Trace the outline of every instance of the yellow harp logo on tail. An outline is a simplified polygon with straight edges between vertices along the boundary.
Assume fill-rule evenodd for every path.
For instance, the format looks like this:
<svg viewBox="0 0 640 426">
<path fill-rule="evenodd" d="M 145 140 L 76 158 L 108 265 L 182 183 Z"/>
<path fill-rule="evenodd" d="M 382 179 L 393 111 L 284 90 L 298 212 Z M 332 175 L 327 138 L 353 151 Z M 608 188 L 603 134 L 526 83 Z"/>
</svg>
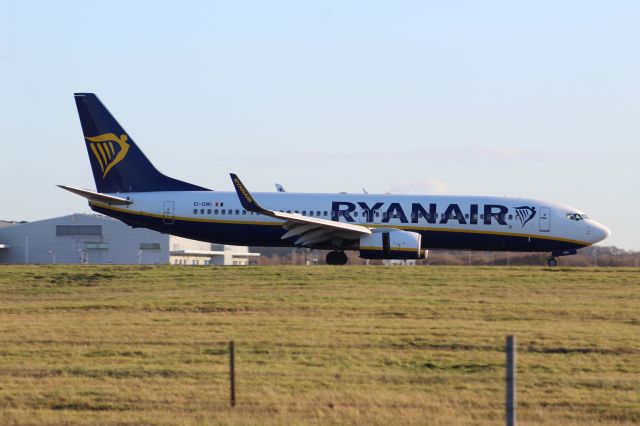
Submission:
<svg viewBox="0 0 640 426">
<path fill-rule="evenodd" d="M 126 134 L 123 134 L 119 137 L 112 133 L 108 133 L 92 137 L 86 137 L 91 150 L 98 162 L 103 173 L 103 178 L 105 178 L 108 173 L 113 167 L 124 159 L 128 152 L 130 146 L 127 142 L 128 138 Z"/>
</svg>

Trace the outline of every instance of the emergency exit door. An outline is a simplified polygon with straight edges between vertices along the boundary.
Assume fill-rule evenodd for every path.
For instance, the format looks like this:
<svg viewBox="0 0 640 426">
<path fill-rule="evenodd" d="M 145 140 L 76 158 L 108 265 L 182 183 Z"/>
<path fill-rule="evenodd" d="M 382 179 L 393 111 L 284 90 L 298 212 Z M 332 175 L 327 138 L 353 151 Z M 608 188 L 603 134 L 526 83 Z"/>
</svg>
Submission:
<svg viewBox="0 0 640 426">
<path fill-rule="evenodd" d="M 549 232 L 550 230 L 550 208 L 545 207 L 541 207 L 543 208 L 540 208 L 539 229 L 542 232 Z"/>
<path fill-rule="evenodd" d="M 173 225 L 174 223 L 174 202 L 172 201 L 164 201 L 163 206 L 163 223 L 166 225 Z"/>
</svg>

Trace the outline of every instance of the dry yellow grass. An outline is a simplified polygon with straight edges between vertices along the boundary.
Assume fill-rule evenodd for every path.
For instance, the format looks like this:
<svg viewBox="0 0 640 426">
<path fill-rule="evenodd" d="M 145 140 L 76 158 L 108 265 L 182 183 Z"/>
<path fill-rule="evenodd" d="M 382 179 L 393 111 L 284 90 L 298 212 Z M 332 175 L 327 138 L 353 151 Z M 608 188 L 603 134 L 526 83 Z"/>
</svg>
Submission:
<svg viewBox="0 0 640 426">
<path fill-rule="evenodd" d="M 128 424 L 189 425 L 372 424 L 495 425 L 503 421 L 504 381 L 504 335 L 517 334 L 519 346 L 519 419 L 521 424 L 640 424 L 640 269 L 577 269 L 434 267 L 396 268 L 372 267 L 253 267 L 249 268 L 4 266 L 0 268 L 0 424 Z M 236 340 L 239 406 L 229 409 L 226 341 Z"/>
</svg>

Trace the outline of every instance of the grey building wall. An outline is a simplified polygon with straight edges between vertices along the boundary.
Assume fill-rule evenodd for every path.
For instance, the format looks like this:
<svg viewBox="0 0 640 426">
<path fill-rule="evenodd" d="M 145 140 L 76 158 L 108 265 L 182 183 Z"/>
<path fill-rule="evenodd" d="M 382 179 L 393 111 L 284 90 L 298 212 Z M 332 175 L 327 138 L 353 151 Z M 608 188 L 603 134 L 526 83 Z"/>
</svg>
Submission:
<svg viewBox="0 0 640 426">
<path fill-rule="evenodd" d="M 9 245 L 9 248 L 0 249 L 0 263 L 32 263 L 47 264 L 54 263 L 127 264 L 143 263 L 148 264 L 169 263 L 169 236 L 145 229 L 133 229 L 117 220 L 103 216 L 86 214 L 74 214 L 40 221 L 18 224 L 0 229 L 0 244 Z"/>
</svg>

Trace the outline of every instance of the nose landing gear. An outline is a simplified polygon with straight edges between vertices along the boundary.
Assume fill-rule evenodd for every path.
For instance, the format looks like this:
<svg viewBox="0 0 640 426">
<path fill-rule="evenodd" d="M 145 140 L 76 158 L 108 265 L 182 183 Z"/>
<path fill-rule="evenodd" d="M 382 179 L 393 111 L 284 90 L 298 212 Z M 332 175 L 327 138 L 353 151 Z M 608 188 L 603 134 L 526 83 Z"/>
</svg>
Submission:
<svg viewBox="0 0 640 426">
<path fill-rule="evenodd" d="M 327 254 L 326 259 L 326 263 L 329 265 L 344 265 L 347 263 L 348 259 L 347 255 L 342 251 L 332 251 Z"/>
<path fill-rule="evenodd" d="M 553 267 L 557 266 L 558 262 L 557 263 L 556 257 L 565 256 L 575 255 L 578 251 L 575 249 L 569 249 L 565 250 L 561 250 L 553 251 L 549 257 L 547 259 L 547 263 L 549 267 Z"/>
</svg>

